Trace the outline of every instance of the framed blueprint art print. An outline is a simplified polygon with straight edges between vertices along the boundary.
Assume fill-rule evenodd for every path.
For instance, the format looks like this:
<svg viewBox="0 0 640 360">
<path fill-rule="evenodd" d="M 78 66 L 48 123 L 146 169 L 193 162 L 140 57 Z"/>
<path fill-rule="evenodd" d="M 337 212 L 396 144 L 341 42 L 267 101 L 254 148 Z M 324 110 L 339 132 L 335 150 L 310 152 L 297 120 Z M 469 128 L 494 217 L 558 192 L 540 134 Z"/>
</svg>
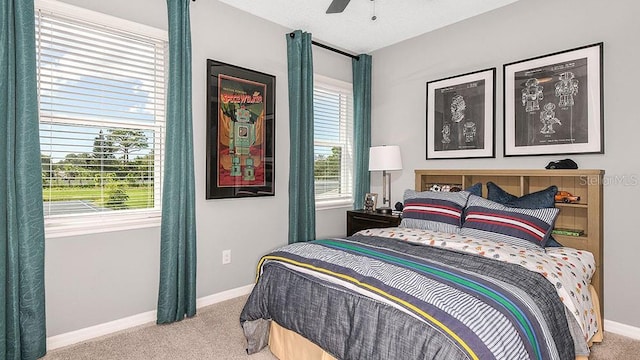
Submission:
<svg viewBox="0 0 640 360">
<path fill-rule="evenodd" d="M 474 72 L 433 81 L 427 82 L 426 129 L 426 159 L 489 158 L 494 157 L 495 81 L 495 68 Z"/>
<path fill-rule="evenodd" d="M 603 43 L 591 45 L 516 62 L 504 65 L 504 146 L 505 156 L 592 153 L 603 153 L 603 67 L 602 63 Z"/>
</svg>

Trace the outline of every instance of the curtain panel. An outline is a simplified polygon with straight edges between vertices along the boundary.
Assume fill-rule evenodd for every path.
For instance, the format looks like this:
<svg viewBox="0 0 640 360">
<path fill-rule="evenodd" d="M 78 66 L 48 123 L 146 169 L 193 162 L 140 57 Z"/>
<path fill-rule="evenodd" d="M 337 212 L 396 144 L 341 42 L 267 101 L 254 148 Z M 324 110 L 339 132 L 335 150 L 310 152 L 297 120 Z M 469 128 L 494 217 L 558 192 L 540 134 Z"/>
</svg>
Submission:
<svg viewBox="0 0 640 360">
<path fill-rule="evenodd" d="M 369 150 L 371 143 L 371 70 L 372 58 L 370 55 L 362 54 L 356 59 L 352 59 L 354 110 L 354 189 L 353 193 L 354 199 L 354 209 L 362 209 L 364 206 L 364 198 L 366 193 L 370 191 L 370 173 L 368 169 L 369 155 Z"/>
<path fill-rule="evenodd" d="M 166 120 L 165 171 L 163 184 L 161 238 L 160 279 L 157 318 L 157 323 L 170 323 L 196 314 L 196 237 L 194 165 L 193 152 L 191 44 L 189 6 L 192 0 L 167 0 L 169 29 L 169 65 Z"/>
<path fill-rule="evenodd" d="M 313 77 L 312 42 L 311 34 L 297 30 L 292 33 L 286 35 L 287 44 L 289 106 L 290 136 L 289 208 L 289 243 L 315 240 L 315 200 L 314 177 L 314 142 Z"/>
<path fill-rule="evenodd" d="M 0 328 L 3 332 L 0 342 L 0 358 L 9 360 L 36 359 L 46 354 L 46 330 L 44 276 L 44 232 L 42 182 L 40 159 L 38 104 L 37 96 L 34 5 L 34 1 L 4 0 L 0 4 L 0 304 Z"/>
</svg>

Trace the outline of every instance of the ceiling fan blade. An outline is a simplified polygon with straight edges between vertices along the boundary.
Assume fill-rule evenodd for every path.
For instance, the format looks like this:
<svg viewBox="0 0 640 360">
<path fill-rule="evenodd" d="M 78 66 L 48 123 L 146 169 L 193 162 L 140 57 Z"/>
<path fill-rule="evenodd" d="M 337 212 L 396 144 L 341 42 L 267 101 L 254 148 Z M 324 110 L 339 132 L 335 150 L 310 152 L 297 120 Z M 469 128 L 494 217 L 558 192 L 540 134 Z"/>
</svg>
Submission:
<svg viewBox="0 0 640 360">
<path fill-rule="evenodd" d="M 326 12 L 328 14 L 336 13 L 340 13 L 343 12 L 347 5 L 349 4 L 350 0 L 333 0 Z"/>
</svg>

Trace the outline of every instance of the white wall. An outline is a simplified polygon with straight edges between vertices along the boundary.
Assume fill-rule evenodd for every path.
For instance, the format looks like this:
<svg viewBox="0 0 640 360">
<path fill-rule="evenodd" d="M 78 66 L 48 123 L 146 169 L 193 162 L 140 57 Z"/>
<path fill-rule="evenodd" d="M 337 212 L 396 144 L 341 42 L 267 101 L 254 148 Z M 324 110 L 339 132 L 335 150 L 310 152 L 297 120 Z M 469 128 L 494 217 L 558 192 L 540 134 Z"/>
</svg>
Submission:
<svg viewBox="0 0 640 360">
<path fill-rule="evenodd" d="M 250 284 L 254 281 L 255 267 L 260 256 L 276 247 L 286 244 L 288 231 L 288 198 L 289 132 L 286 47 L 285 34 L 292 31 L 213 0 L 201 0 L 191 3 L 193 74 L 193 113 L 195 158 L 198 268 L 197 273 L 197 297 L 203 297 Z M 159 228 L 144 229 L 50 239 L 46 239 L 46 288 L 48 337 L 154 310 L 157 302 L 159 263 Z M 206 96 L 206 59 L 213 59 L 271 74 L 276 76 L 275 165 L 275 197 L 205 200 Z M 114 1 L 64 0 L 71 4 L 160 28 L 166 29 L 166 2 L 162 0 Z M 314 67 L 316 73 L 351 82 L 351 59 L 314 46 Z M 319 237 L 345 234 L 345 209 L 317 211 L 317 232 Z M 221 265 L 221 251 L 232 249 L 232 264 Z"/>
<path fill-rule="evenodd" d="M 525 168 L 542 169 L 550 161 L 568 156 L 515 157 L 503 158 L 502 64 L 604 41 L 604 109 L 605 155 L 571 155 L 581 168 L 605 169 L 605 222 L 604 227 L 605 319 L 640 328 L 640 312 L 636 311 L 640 295 L 640 263 L 637 259 L 640 246 L 634 231 L 638 216 L 634 204 L 640 201 L 640 165 L 637 140 L 640 129 L 637 113 L 637 88 L 640 78 L 637 68 L 640 63 L 640 48 L 636 35 L 640 33 L 640 23 L 636 18 L 640 11 L 640 5 L 632 0 L 606 2 L 598 0 L 530 1 L 523 0 L 485 14 L 377 51 L 373 53 L 373 77 L 372 144 L 400 144 L 405 170 L 393 173 L 393 202 L 401 200 L 403 190 L 414 186 L 413 169 L 462 168 Z M 426 82 L 491 67 L 497 67 L 496 106 L 496 159 L 425 160 Z M 380 178 L 372 176 L 372 186 L 380 191 Z"/>
</svg>

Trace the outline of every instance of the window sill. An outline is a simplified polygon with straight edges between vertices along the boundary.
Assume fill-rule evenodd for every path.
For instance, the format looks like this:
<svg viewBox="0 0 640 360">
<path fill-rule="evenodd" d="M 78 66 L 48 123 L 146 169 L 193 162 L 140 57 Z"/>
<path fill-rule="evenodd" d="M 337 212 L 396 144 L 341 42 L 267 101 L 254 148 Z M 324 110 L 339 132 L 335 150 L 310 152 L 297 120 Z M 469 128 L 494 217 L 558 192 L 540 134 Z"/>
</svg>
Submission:
<svg viewBox="0 0 640 360">
<path fill-rule="evenodd" d="M 348 208 L 353 208 L 353 200 L 349 199 L 342 199 L 340 200 L 328 200 L 318 201 L 315 203 L 316 211 L 329 210 L 333 209 Z"/>
<path fill-rule="evenodd" d="M 159 227 L 161 223 L 161 210 L 158 211 L 138 213 L 130 214 L 132 213 L 104 216 L 97 216 L 89 215 L 80 217 L 76 216 L 73 218 L 53 218 L 45 219 L 45 238 L 49 239 L 74 236 L 138 229 L 154 227 Z"/>
</svg>

